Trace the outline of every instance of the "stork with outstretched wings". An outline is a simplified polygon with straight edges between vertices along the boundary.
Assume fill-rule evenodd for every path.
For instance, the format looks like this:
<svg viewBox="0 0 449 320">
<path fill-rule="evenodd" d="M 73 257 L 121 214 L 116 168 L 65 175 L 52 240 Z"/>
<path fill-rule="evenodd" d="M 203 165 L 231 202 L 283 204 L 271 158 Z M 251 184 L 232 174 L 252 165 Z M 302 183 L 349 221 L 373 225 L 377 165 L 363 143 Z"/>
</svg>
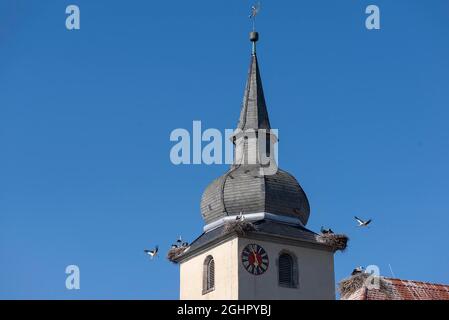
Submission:
<svg viewBox="0 0 449 320">
<path fill-rule="evenodd" d="M 146 255 L 147 254 L 152 259 L 157 256 L 159 248 L 157 245 L 154 249 L 149 250 L 145 249 L 144 251 Z"/>
<path fill-rule="evenodd" d="M 361 219 L 356 216 L 354 217 L 358 223 L 358 226 L 361 227 L 366 227 L 373 221 L 370 219 L 366 221 L 365 221 Z"/>
</svg>

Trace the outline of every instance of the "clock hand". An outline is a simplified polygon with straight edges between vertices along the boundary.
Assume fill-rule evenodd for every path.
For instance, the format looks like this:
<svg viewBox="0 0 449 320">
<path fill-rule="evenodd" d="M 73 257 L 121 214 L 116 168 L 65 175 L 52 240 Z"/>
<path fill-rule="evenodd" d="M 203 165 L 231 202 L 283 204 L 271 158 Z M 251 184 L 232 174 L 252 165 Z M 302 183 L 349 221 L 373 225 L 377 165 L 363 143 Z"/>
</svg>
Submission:
<svg viewBox="0 0 449 320">
<path fill-rule="evenodd" d="M 255 252 L 253 252 L 254 258 L 254 264 L 257 268 L 259 265 L 259 263 L 258 258 Z"/>
</svg>

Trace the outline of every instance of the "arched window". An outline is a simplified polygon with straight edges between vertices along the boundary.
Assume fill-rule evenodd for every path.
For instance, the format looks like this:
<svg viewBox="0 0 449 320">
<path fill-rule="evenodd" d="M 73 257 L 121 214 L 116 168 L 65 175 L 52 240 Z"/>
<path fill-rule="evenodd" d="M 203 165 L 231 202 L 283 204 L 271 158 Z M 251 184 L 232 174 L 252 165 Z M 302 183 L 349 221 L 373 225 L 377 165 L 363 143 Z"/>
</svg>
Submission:
<svg viewBox="0 0 449 320">
<path fill-rule="evenodd" d="M 284 252 L 279 255 L 278 264 L 278 272 L 279 270 L 278 277 L 280 286 L 292 288 L 296 288 L 298 284 L 298 278 L 297 265 L 296 258 L 288 253 Z"/>
<path fill-rule="evenodd" d="M 205 294 L 214 290 L 215 288 L 215 264 L 214 260 L 212 256 L 207 256 L 204 262 L 203 273 L 203 294 Z"/>
</svg>

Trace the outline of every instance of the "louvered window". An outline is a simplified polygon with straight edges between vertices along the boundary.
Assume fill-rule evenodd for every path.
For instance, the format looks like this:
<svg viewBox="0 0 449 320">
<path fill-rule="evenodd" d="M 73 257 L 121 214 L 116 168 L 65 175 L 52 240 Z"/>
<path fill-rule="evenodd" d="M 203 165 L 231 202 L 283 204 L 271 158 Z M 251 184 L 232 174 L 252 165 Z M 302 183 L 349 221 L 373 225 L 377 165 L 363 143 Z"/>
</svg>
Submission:
<svg viewBox="0 0 449 320">
<path fill-rule="evenodd" d="M 214 260 L 212 256 L 208 256 L 205 260 L 204 264 L 203 279 L 203 294 L 205 294 L 215 289 L 215 264 Z"/>
<path fill-rule="evenodd" d="M 282 253 L 279 257 L 278 263 L 279 273 L 279 285 L 287 287 L 293 288 L 297 286 L 297 269 L 294 258 L 290 254 L 286 253 Z"/>
</svg>

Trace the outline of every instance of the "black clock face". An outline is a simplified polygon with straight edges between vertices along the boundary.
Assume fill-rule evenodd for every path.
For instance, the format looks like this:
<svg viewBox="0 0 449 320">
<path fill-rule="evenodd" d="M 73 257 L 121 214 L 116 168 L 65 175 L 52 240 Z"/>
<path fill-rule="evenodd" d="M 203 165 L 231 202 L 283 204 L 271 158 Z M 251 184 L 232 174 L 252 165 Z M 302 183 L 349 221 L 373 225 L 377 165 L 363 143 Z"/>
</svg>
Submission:
<svg viewBox="0 0 449 320">
<path fill-rule="evenodd" d="M 264 249 L 260 246 L 256 244 L 249 244 L 243 249 L 241 259 L 242 259 L 242 263 L 245 269 L 250 273 L 254 275 L 260 275 L 266 272 L 268 268 L 269 264 L 269 260 L 268 255 Z"/>
</svg>

